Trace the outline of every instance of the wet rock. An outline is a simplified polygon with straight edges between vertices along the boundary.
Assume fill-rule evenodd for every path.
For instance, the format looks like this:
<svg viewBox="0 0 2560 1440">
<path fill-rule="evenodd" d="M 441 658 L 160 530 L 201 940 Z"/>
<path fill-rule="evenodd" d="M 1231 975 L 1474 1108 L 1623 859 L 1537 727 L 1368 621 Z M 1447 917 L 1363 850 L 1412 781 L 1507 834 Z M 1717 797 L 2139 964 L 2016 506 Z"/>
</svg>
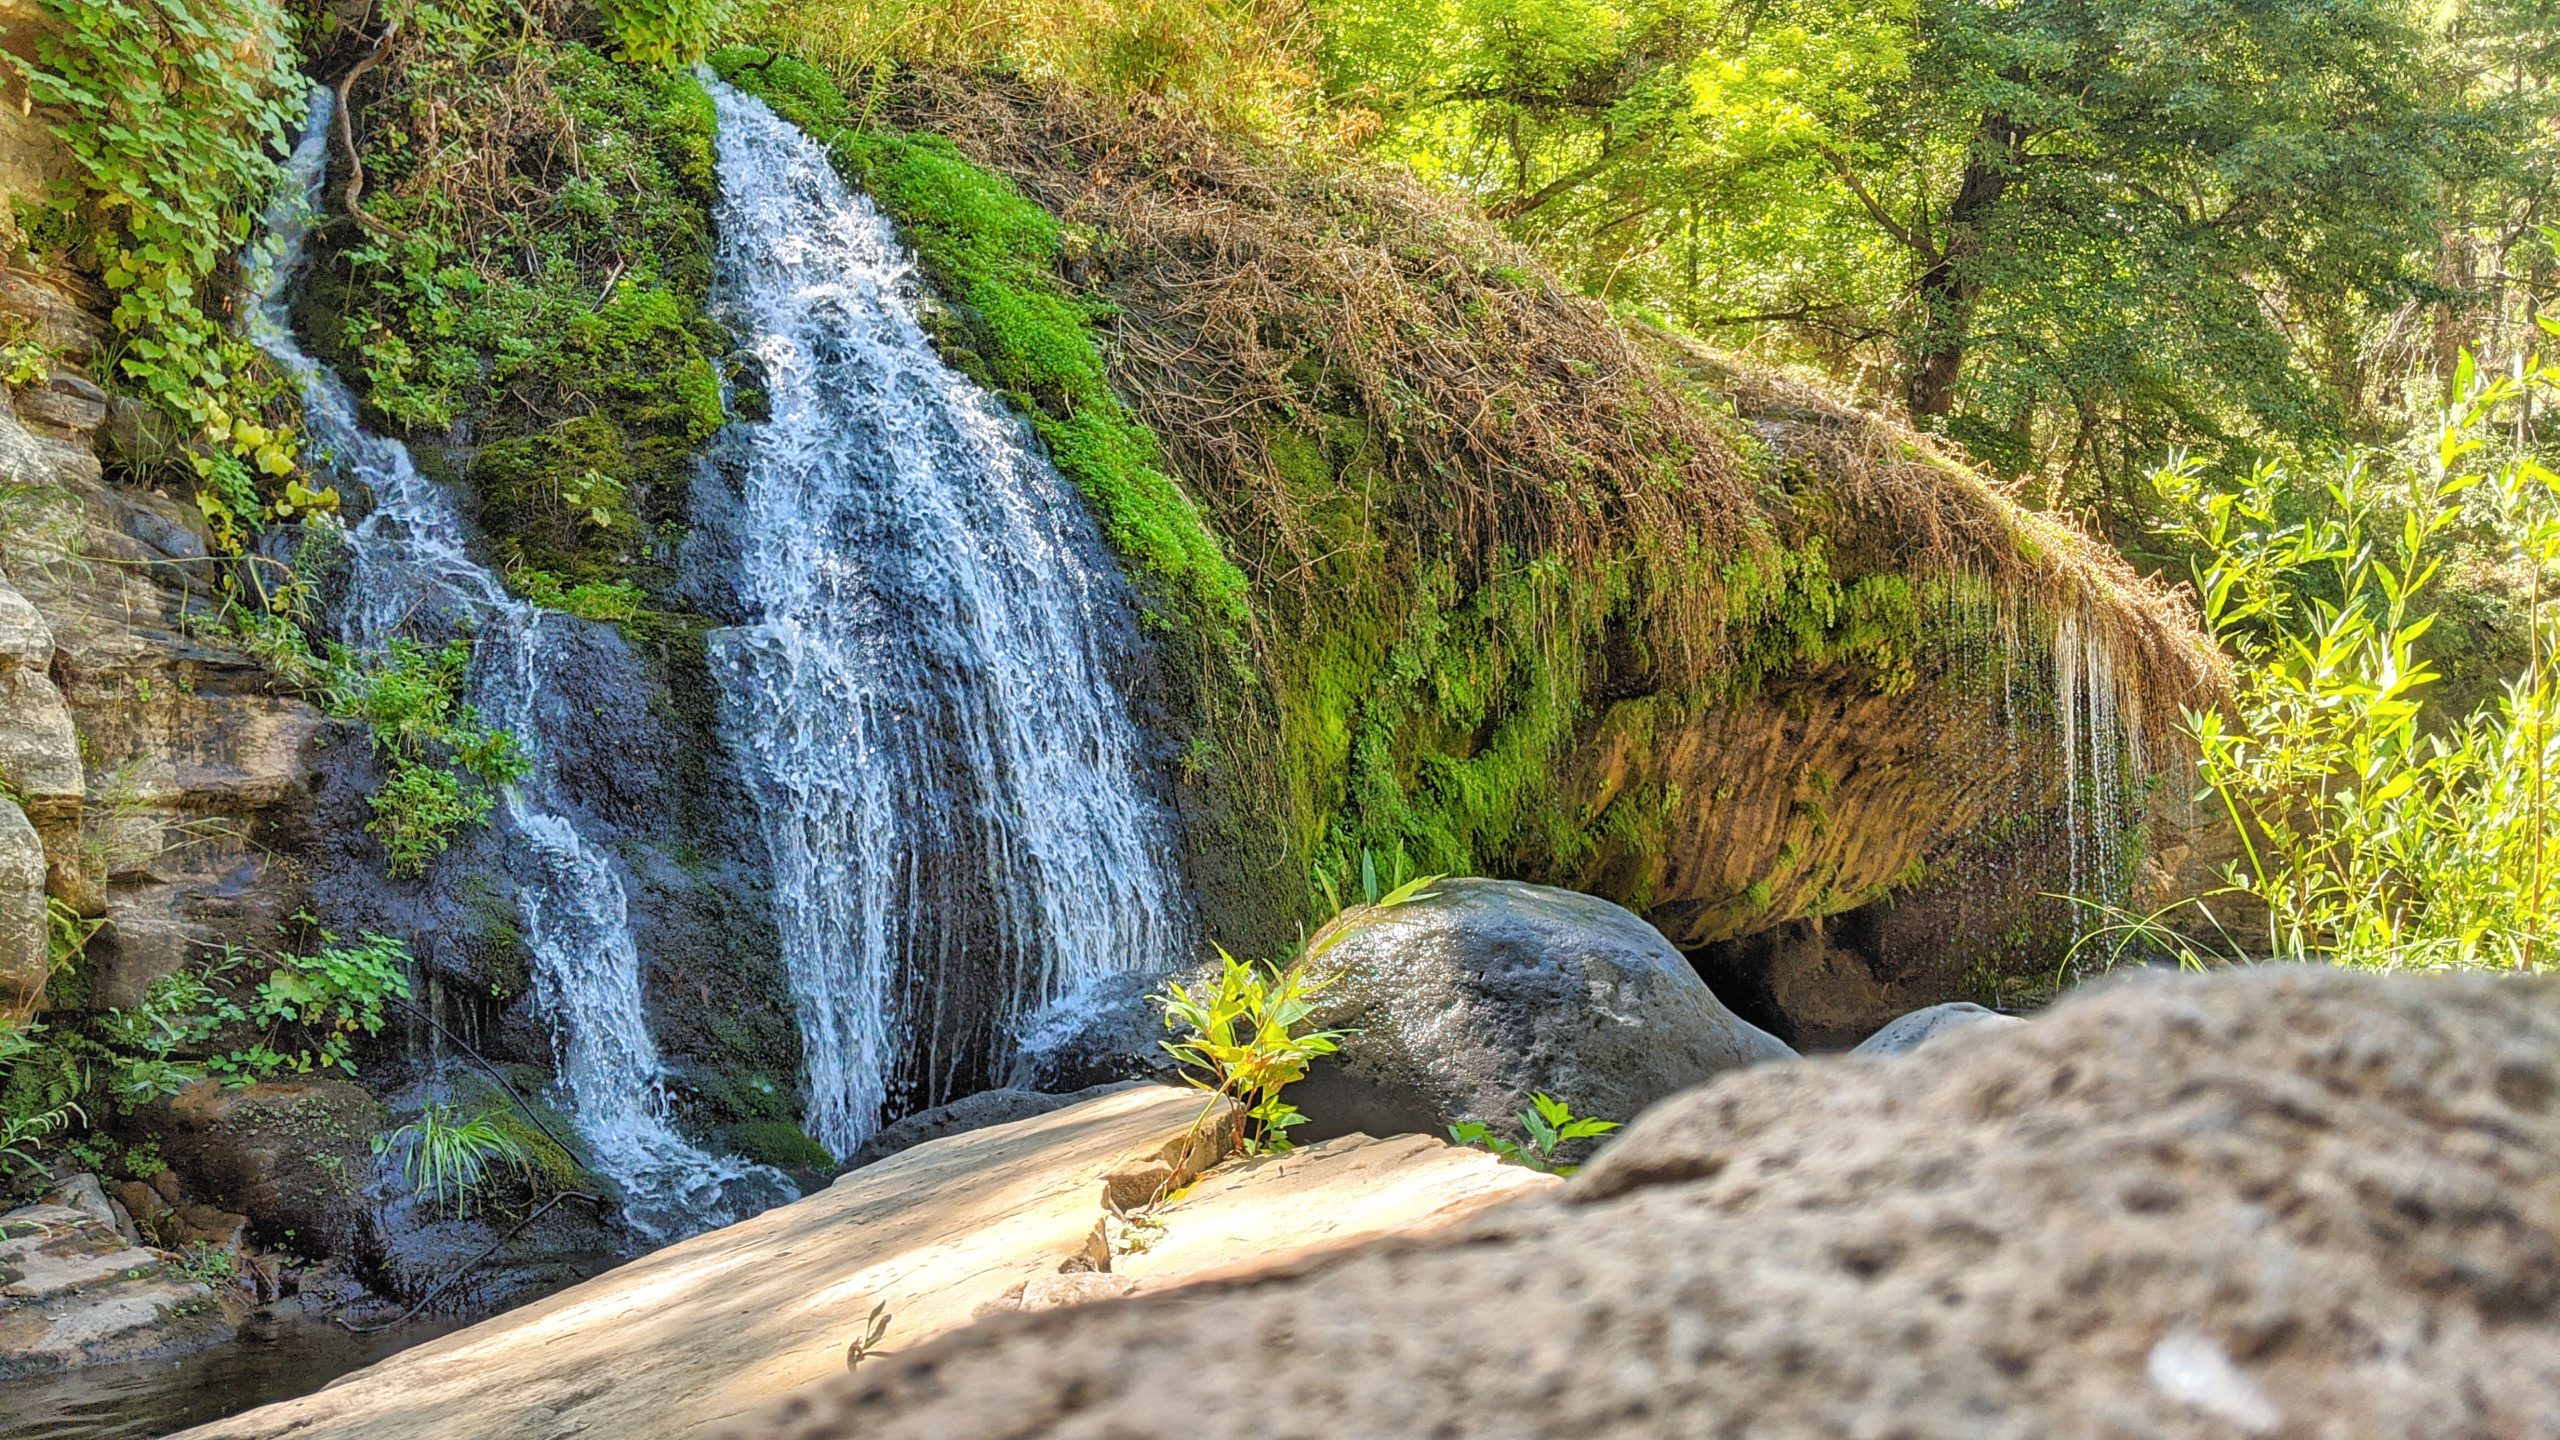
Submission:
<svg viewBox="0 0 2560 1440">
<path fill-rule="evenodd" d="M 360 1191 L 374 1164 L 369 1144 L 386 1119 L 382 1104 L 351 1081 L 307 1077 L 230 1089 L 211 1081 L 192 1084 L 145 1116 L 186 1195 L 216 1197 L 226 1209 L 238 1211 L 261 1244 L 315 1257 L 343 1254 L 352 1249 L 366 1212 Z M 185 1239 L 215 1223 L 174 1202 L 180 1228 L 174 1232 L 163 1222 L 164 1244 L 172 1232 Z"/>
<path fill-rule="evenodd" d="M 994 1089 L 911 1115 L 887 1126 L 858 1148 L 845 1164 L 847 1172 L 881 1160 L 927 1141 L 1038 1115 L 1105 1094 L 1131 1082 L 1121 1081 L 1102 1084 L 1069 1094 L 1051 1094 L 1019 1089 Z"/>
<path fill-rule="evenodd" d="M 1969 1002 L 1948 1002 L 1907 1013 L 1883 1026 L 1852 1050 L 1855 1055 L 1891 1055 L 1905 1053 L 1951 1033 L 1968 1032 L 1975 1036 L 2022 1023 L 2018 1017 L 2006 1015 Z"/>
<path fill-rule="evenodd" d="M 0 1214 L 0 1379 L 88 1364 L 157 1358 L 218 1343 L 232 1336 L 233 1324 L 210 1287 L 170 1271 L 157 1254 L 130 1246 L 111 1225 L 80 1209 L 41 1203 Z"/>
<path fill-rule="evenodd" d="M 1552 1093 L 1581 1114 L 1624 1120 L 1658 1100 L 1729 1069 L 1793 1055 L 1784 1044 L 1729 1012 L 1663 937 L 1635 914 L 1594 896 L 1507 881 L 1451 878 L 1397 909 L 1348 911 L 1315 937 L 1316 947 L 1346 931 L 1310 963 L 1310 974 L 1326 984 L 1310 1024 L 1356 1032 L 1291 1095 L 1317 1125 L 1306 1134 L 1437 1132 L 1460 1120 L 1509 1125 L 1534 1092 Z"/>
<path fill-rule="evenodd" d="M 1121 972 L 1087 982 L 1031 1016 L 1022 1027 L 1007 1083 L 1015 1091 L 1062 1093 L 1123 1081 L 1167 1075 L 1172 1067 L 1160 1044 L 1169 1037 L 1161 1010 L 1149 998 L 1160 992 L 1168 976 L 1145 972 Z M 1191 987 L 1215 980 L 1215 965 L 1193 967 L 1172 977 Z"/>
<path fill-rule="evenodd" d="M 1653 1109 L 1552 1200 L 1520 1200 L 1434 1238 L 1371 1247 L 1322 1263 L 1065 1314 L 1009 1317 L 883 1358 L 785 1410 L 741 1419 L 733 1433 L 801 1440 L 1144 1433 L 1172 1414 L 1196 1440 L 1261 1435 L 1283 1413 L 1295 1434 L 1375 1437 L 1899 1436 L 1911 1440 L 2038 1440 L 2054 1436 L 2528 1437 L 2560 1432 L 2560 1138 L 2560 979 L 2375 976 L 2271 966 L 2211 977 L 2154 977 L 2109 986 L 1924 1057 L 1817 1059 L 1732 1073 Z"/>
</svg>

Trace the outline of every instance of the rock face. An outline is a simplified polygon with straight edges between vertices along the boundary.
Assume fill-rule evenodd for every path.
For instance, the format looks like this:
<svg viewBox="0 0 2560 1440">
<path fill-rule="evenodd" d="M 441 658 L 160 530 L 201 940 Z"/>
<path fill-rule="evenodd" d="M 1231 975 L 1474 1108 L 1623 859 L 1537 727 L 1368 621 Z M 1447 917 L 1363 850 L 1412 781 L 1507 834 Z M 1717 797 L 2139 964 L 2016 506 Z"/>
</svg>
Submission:
<svg viewBox="0 0 2560 1440">
<path fill-rule="evenodd" d="M 164 1155 L 190 1193 L 217 1197 L 244 1216 L 259 1243 L 320 1257 L 350 1253 L 365 1211 L 360 1187 L 373 1170 L 369 1139 L 385 1125 L 381 1102 L 351 1082 L 323 1076 L 228 1088 L 214 1081 L 196 1081 L 159 1107 L 149 1121 Z"/>
<path fill-rule="evenodd" d="M 0 1379 L 90 1363 L 150 1359 L 229 1339 L 234 1330 L 209 1286 L 168 1270 L 159 1254 L 129 1245 L 109 1219 L 80 1208 L 48 1203 L 22 1207 L 0 1216 Z"/>
<path fill-rule="evenodd" d="M 47 897 L 76 915 L 105 921 L 82 958 L 92 1005 L 126 1005 L 208 944 L 272 941 L 275 925 L 304 903 L 296 859 L 305 848 L 312 768 L 326 723 L 307 702 L 271 693 L 266 667 L 220 640 L 219 607 L 209 588 L 200 518 L 177 498 L 108 478 L 96 452 L 111 406 L 83 371 L 105 344 L 100 328 L 79 300 L 42 276 L 0 271 L 0 324 L 21 327 L 54 355 L 50 377 L 11 389 L 0 411 L 0 483 L 27 497 L 12 507 L 0 577 L 0 772 L 13 796 L 0 804 L 0 1005 L 31 1005 L 29 956 L 41 948 Z M 27 847 L 28 830 L 41 853 L 40 874 Z"/>
<path fill-rule="evenodd" d="M 528 1440 L 574 1433 L 625 1440 L 693 1440 L 797 1387 L 845 1372 L 849 1347 L 867 1338 L 876 1312 L 887 1324 L 863 1368 L 966 1324 L 976 1312 L 1075 1309 L 1387 1233 L 1415 1233 L 1557 1182 L 1429 1139 L 1337 1141 L 1290 1157 L 1224 1167 L 1140 1224 L 1106 1232 L 1106 1195 L 1189 1183 L 1233 1135 L 1232 1107 L 1205 1113 L 1199 1093 L 1138 1085 L 1024 1120 L 920 1144 L 802 1200 L 657 1252 L 580 1285 L 399 1355 L 311 1395 L 185 1432 L 195 1440 L 261 1440 L 287 1434 L 314 1440 Z"/>
<path fill-rule="evenodd" d="M 1883 1056 L 1906 1053 L 1947 1034 L 1972 1030 L 1978 1035 L 2025 1022 L 1969 1002 L 1948 1002 L 1917 1010 L 1894 1019 L 1852 1049 L 1854 1054 Z"/>
<path fill-rule="evenodd" d="M 865 1369 L 735 1433 L 809 1440 L 1151 1433 L 1170 1415 L 1192 1436 L 1895 1436 L 1915 1440 L 2039 1440 L 2043 1437 L 2536 1437 L 2560 1432 L 2560 981 L 2376 976 L 2273 970 L 2125 982 L 1927 1058 L 1811 1061 L 1743 1071 L 1656 1108 L 1559 1195 L 1498 1209 L 1436 1241 L 1367 1247 L 1277 1274 L 1057 1316 L 1009 1316 Z"/>
<path fill-rule="evenodd" d="M 1507 881 L 1451 879 L 1438 882 L 1421 898 L 1390 910 L 1353 909 L 1315 938 L 1321 946 L 1337 928 L 1348 932 L 1310 964 L 1310 975 L 1328 982 L 1311 1023 L 1358 1032 L 1292 1096 L 1326 1131 L 1436 1132 L 1461 1119 L 1507 1125 L 1539 1090 L 1563 1099 L 1581 1114 L 1624 1120 L 1664 1097 L 1729 1069 L 1792 1055 L 1785 1045 L 1726 1010 L 1677 951 L 1645 921 L 1621 907 L 1588 895 Z"/>
</svg>

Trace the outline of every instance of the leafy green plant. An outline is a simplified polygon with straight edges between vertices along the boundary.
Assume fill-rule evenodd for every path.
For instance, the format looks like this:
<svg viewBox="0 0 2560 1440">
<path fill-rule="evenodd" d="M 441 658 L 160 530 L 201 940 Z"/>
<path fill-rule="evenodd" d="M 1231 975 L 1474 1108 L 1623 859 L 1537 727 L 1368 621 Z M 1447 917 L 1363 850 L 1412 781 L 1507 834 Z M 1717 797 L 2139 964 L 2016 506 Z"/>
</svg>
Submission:
<svg viewBox="0 0 2560 1440">
<path fill-rule="evenodd" d="M 621 624 L 638 618 L 646 604 L 641 588 L 627 581 L 614 581 L 567 584 L 556 573 L 533 567 L 521 567 L 508 573 L 509 584 L 516 592 L 539 605 L 593 621 Z"/>
<path fill-rule="evenodd" d="M 1303 1077 L 1312 1060 L 1335 1051 L 1344 1031 L 1301 1030 L 1323 985 L 1307 982 L 1298 968 L 1243 963 L 1221 949 L 1222 968 L 1216 986 L 1197 995 L 1175 981 L 1159 999 L 1167 1028 L 1183 1032 L 1185 1038 L 1161 1043 L 1190 1084 L 1234 1099 L 1246 1107 L 1245 1147 L 1248 1153 L 1284 1153 L 1291 1147 L 1286 1134 L 1307 1118 L 1280 1097 L 1283 1089 Z"/>
<path fill-rule="evenodd" d="M 366 722 L 389 772 L 372 799 L 373 817 L 366 827 L 384 846 L 392 875 L 418 877 L 466 826 L 482 823 L 493 809 L 496 789 L 522 781 L 531 771 L 531 760 L 511 733 L 486 726 L 460 697 L 471 652 L 468 641 L 456 640 L 435 648 L 397 637 L 378 652 L 367 654 L 332 645 L 325 666 L 325 701 L 331 714 Z"/>
<path fill-rule="evenodd" d="M 1520 1112 L 1516 1118 L 1528 1140 L 1525 1145 L 1512 1142 L 1479 1122 L 1462 1122 L 1449 1128 L 1453 1143 L 1483 1147 L 1502 1159 L 1538 1171 L 1566 1177 L 1575 1174 L 1579 1165 L 1558 1163 L 1558 1154 L 1567 1144 L 1604 1135 L 1620 1127 L 1620 1122 L 1574 1115 L 1567 1103 L 1542 1092 L 1532 1094 L 1532 1109 Z"/>
<path fill-rule="evenodd" d="M 2506 378 L 2482 378 L 2465 359 L 2433 442 L 2411 465 L 2350 463 L 2322 478 L 2311 514 L 2293 514 L 2294 483 L 2271 463 L 2234 488 L 2209 487 L 2195 466 L 2174 464 L 2156 477 L 2182 536 L 2200 551 L 2196 581 L 2208 624 L 2240 660 L 2231 711 L 2189 715 L 2208 792 L 2237 831 L 2244 854 L 2225 874 L 2226 888 L 2265 907 L 2266 935 L 2243 949 L 2273 957 L 2395 967 L 2538 967 L 2537 938 L 2549 925 L 2550 782 L 2560 760 L 2560 678 L 2547 661 L 2557 635 L 2542 579 L 2560 565 L 2560 479 L 2543 456 L 2510 440 L 2525 430 L 2508 422 L 2530 397 L 2560 396 L 2560 375 L 2530 361 Z M 2494 512 L 2533 576 L 2529 606 L 2530 662 L 2495 704 L 2444 725 L 2428 724 L 2426 690 L 2439 676 L 2415 648 L 2435 621 L 2425 607 L 2468 496 Z"/>
<path fill-rule="evenodd" d="M 1437 875 L 1413 878 L 1361 908 L 1343 911 L 1286 966 L 1270 962 L 1247 964 L 1220 948 L 1221 969 L 1215 986 L 1196 995 L 1175 981 L 1157 999 L 1167 1028 L 1182 1033 L 1182 1038 L 1161 1043 L 1190 1084 L 1235 1099 L 1247 1109 L 1242 1142 L 1248 1153 L 1285 1153 L 1290 1147 L 1286 1132 L 1306 1122 L 1306 1116 L 1281 1098 L 1282 1089 L 1302 1078 L 1313 1060 L 1335 1052 L 1348 1030 L 1301 1030 L 1315 1008 L 1315 997 L 1332 982 L 1311 977 L 1307 967 L 1344 939 L 1370 916 L 1429 896 Z M 1374 865 L 1366 874 L 1374 889 Z"/>
<path fill-rule="evenodd" d="M 690 64 L 704 56 L 726 13 L 726 0 L 601 0 L 598 8 L 615 43 L 617 57 L 630 62 L 668 67 Z"/>
<path fill-rule="evenodd" d="M 46 1027 L 35 1021 L 13 1024 L 0 1023 L 0 1179 L 12 1173 L 41 1174 L 45 1168 L 38 1150 L 39 1144 L 87 1120 L 73 1096 L 81 1083 L 77 1078 L 65 1084 L 59 1077 L 61 1057 L 46 1055 L 40 1038 Z"/>
<path fill-rule="evenodd" d="M 279 142 L 301 112 L 305 95 L 283 5 L 276 0 L 42 0 L 48 23 L 37 29 L 33 59 L 7 55 L 78 172 L 79 201 L 67 207 L 76 258 L 90 266 L 114 299 L 115 373 L 187 425 L 196 444 L 186 453 L 198 484 L 198 502 L 222 547 L 235 554 L 266 514 L 258 484 L 291 474 L 299 447 L 294 435 L 262 418 L 275 388 L 256 382 L 254 353 L 221 320 L 216 271 L 238 249 L 279 173 Z"/>
<path fill-rule="evenodd" d="M 175 1267 L 178 1274 L 187 1279 L 217 1287 L 228 1284 L 238 1277 L 238 1256 L 233 1250 L 198 1241 L 189 1243 Z"/>
<path fill-rule="evenodd" d="M 472 1205 L 502 1169 L 513 1168 L 528 1185 L 532 1183 L 534 1170 L 523 1146 L 487 1112 L 465 1119 L 449 1106 L 432 1102 L 417 1118 L 373 1140 L 376 1156 L 399 1152 L 401 1174 L 414 1193 L 434 1206 L 450 1206 L 457 1218 L 468 1218 Z"/>
</svg>

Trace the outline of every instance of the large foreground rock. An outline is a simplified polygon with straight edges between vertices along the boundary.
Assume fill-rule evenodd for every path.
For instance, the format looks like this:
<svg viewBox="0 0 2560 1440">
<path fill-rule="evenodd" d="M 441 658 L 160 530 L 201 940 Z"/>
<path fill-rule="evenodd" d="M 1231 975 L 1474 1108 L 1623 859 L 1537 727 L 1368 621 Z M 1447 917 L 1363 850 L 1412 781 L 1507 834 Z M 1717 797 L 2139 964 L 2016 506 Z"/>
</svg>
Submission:
<svg viewBox="0 0 2560 1440">
<path fill-rule="evenodd" d="M 1329 926 L 1348 932 L 1309 963 L 1309 974 L 1325 983 L 1312 1024 L 1353 1031 L 1336 1060 L 1319 1067 L 1291 1098 L 1325 1130 L 1437 1132 L 1462 1119 L 1505 1125 L 1541 1090 L 1564 1100 L 1579 1114 L 1624 1121 L 1658 1100 L 1733 1068 L 1793 1055 L 1788 1046 L 1727 1011 L 1675 948 L 1641 918 L 1612 902 L 1571 891 L 1499 880 L 1446 878 L 1415 900 L 1389 910 L 1353 909 Z"/>
<path fill-rule="evenodd" d="M 2127 983 L 1921 1057 L 1817 1060 L 1734 1074 L 1652 1111 L 1555 1199 L 1512 1203 L 1433 1241 L 1370 1246 L 1277 1274 L 1058 1316 L 1007 1316 L 859 1374 L 736 1433 L 804 1440 L 950 1440 L 1181 1433 L 1187 1437 L 1709 1436 L 2044 1440 L 2048 1437 L 2551 1437 L 2560 1425 L 2560 981 L 2272 971 Z"/>
<path fill-rule="evenodd" d="M 1056 1309 L 1242 1270 L 1388 1233 L 1409 1233 L 1458 1220 L 1494 1202 L 1554 1188 L 1552 1179 L 1426 1138 L 1340 1140 L 1280 1159 L 1235 1163 L 1190 1186 L 1231 1136 L 1232 1110 L 1206 1110 L 1200 1093 L 1142 1084 L 1024 1120 L 926 1142 L 847 1175 L 822 1193 L 655 1253 L 560 1293 L 399 1355 L 312 1394 L 184 1433 L 196 1439 L 293 1436 L 297 1440 L 550 1440 L 574 1434 L 613 1440 L 694 1440 L 794 1389 L 846 1371 L 848 1348 L 882 1315 L 886 1330 L 865 1367 L 965 1325 L 977 1314 Z M 1111 1198 L 1131 1207 L 1191 1187 L 1134 1224 L 1105 1208 Z"/>
</svg>

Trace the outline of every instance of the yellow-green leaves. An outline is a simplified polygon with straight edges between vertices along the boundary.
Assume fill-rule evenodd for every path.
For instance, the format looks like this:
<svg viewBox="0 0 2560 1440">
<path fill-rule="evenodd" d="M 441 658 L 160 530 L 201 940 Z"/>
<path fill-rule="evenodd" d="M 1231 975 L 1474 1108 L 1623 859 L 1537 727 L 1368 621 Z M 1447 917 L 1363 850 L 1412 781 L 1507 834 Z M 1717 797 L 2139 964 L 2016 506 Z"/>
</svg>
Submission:
<svg viewBox="0 0 2560 1440">
<path fill-rule="evenodd" d="M 248 348 L 223 327 L 214 295 L 217 266 L 243 242 L 278 173 L 281 144 L 305 101 L 283 7 L 277 0 L 42 0 L 51 24 L 30 60 L 10 55 L 51 132 L 67 146 L 80 175 L 72 210 L 84 260 L 115 296 L 116 376 L 188 424 L 199 445 L 229 465 L 196 463 L 198 482 L 213 493 L 205 513 L 224 549 L 236 550 L 264 517 L 250 472 L 275 478 L 291 472 L 296 456 L 293 438 L 258 423 L 243 381 L 251 366 Z"/>
</svg>

